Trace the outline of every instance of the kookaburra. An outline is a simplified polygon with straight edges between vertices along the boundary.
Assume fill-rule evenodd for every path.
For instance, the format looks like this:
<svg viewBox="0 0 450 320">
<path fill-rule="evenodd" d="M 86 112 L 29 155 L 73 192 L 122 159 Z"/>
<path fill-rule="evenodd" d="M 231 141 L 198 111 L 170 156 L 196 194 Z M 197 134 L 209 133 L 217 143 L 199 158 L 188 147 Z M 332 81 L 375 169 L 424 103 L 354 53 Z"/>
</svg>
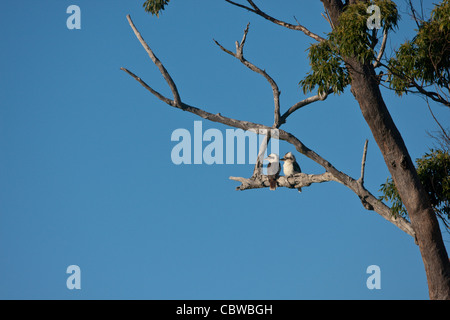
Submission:
<svg viewBox="0 0 450 320">
<path fill-rule="evenodd" d="M 270 190 L 275 190 L 277 186 L 277 181 L 281 169 L 279 161 L 279 157 L 277 154 L 271 153 L 265 160 L 269 160 L 269 164 L 267 166 L 267 174 L 269 181 Z"/>
<path fill-rule="evenodd" d="M 296 161 L 295 157 L 291 152 L 287 152 L 284 157 L 280 159 L 280 160 L 284 161 L 283 168 L 284 175 L 287 177 L 295 175 L 297 173 L 301 173 L 301 169 L 299 165 Z M 303 190 L 300 188 L 298 188 L 298 191 L 300 192 Z"/>
</svg>

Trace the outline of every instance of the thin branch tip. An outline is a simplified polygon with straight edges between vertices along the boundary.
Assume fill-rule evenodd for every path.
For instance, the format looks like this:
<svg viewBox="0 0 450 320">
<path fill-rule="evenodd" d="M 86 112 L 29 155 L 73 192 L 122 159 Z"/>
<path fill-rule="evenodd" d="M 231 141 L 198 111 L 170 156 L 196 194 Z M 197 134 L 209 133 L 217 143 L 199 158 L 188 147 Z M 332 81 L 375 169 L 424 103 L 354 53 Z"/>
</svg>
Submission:
<svg viewBox="0 0 450 320">
<path fill-rule="evenodd" d="M 361 165 L 361 174 L 359 180 L 358 178 L 358 182 L 362 185 L 364 184 L 365 168 L 367 152 L 368 144 L 368 139 L 366 139 L 365 142 L 363 151 L 363 155 Z"/>
<path fill-rule="evenodd" d="M 227 2 L 238 7 L 245 9 L 256 14 L 273 23 L 278 25 L 292 30 L 296 30 L 301 31 L 306 35 L 320 42 L 325 40 L 325 39 L 307 29 L 307 28 L 303 26 L 297 21 L 297 25 L 285 22 L 277 19 L 271 16 L 264 12 L 251 0 L 247 0 L 251 7 L 246 6 L 235 2 L 230 0 L 224 0 Z"/>
</svg>

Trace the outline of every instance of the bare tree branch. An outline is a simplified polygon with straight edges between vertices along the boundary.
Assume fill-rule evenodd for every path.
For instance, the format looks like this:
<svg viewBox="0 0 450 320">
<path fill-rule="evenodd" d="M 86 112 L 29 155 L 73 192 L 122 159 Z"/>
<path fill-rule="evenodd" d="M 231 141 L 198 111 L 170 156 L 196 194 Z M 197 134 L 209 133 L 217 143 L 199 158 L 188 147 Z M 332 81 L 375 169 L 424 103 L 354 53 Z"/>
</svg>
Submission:
<svg viewBox="0 0 450 320">
<path fill-rule="evenodd" d="M 420 28 L 421 23 L 423 23 L 423 12 L 420 20 L 416 14 L 417 12 L 413 5 L 411 0 L 408 0 L 407 2 L 411 11 L 413 19 L 415 22 L 417 27 Z M 423 6 L 421 2 L 421 8 L 423 11 Z"/>
<path fill-rule="evenodd" d="M 244 33 L 241 41 L 239 45 L 236 41 L 236 53 L 239 55 L 237 56 L 243 57 L 243 50 L 247 36 L 249 30 L 250 22 L 249 22 L 246 27 L 244 31 Z"/>
<path fill-rule="evenodd" d="M 414 237 L 415 234 L 410 223 L 402 217 L 395 217 L 389 208 L 366 190 L 362 182 L 354 179 L 342 172 L 338 170 L 329 162 L 307 147 L 297 138 L 293 135 L 283 130 L 276 129 L 278 136 L 273 138 L 285 141 L 294 146 L 297 151 L 322 166 L 326 172 L 320 175 L 310 175 L 302 173 L 291 177 L 280 177 L 277 182 L 280 186 L 284 186 L 290 188 L 297 188 L 310 185 L 312 183 L 318 183 L 328 181 L 336 181 L 346 186 L 354 192 L 360 199 L 364 207 L 368 210 L 374 210 L 386 219 L 410 235 Z M 131 76 L 154 95 L 167 104 L 171 106 L 197 115 L 207 120 L 224 124 L 233 127 L 245 130 L 249 130 L 258 134 L 267 134 L 267 142 L 269 138 L 268 134 L 275 127 L 269 127 L 261 124 L 225 117 L 220 114 L 213 114 L 196 107 L 191 106 L 180 101 L 176 102 L 176 96 L 174 93 L 174 100 L 168 99 L 150 87 L 140 78 L 130 71 L 125 68 L 120 68 Z M 230 179 L 241 182 L 243 184 L 237 189 L 241 190 L 268 187 L 266 181 L 267 177 L 263 175 L 253 175 L 250 179 L 235 177 L 230 177 Z M 166 70 L 156 58 L 151 60 L 158 66 L 161 73 L 166 79 L 172 79 Z M 241 51 L 245 42 L 245 33 L 243 39 L 238 47 L 238 52 Z M 152 52 L 146 43 L 138 37 L 141 42 L 148 51 Z M 237 55 L 217 44 L 226 52 L 234 56 Z M 136 34 L 136 28 L 130 23 Z"/>
<path fill-rule="evenodd" d="M 121 67 L 120 69 L 124 71 L 134 78 L 136 80 L 145 88 L 148 90 L 159 99 L 168 104 L 175 107 L 176 105 L 174 101 L 170 99 L 169 99 L 158 92 L 146 84 L 141 78 L 137 76 L 126 68 Z"/>
<path fill-rule="evenodd" d="M 378 53 L 377 57 L 373 64 L 374 68 L 376 68 L 382 64 L 380 62 L 383 55 L 386 47 L 387 39 L 388 32 L 386 28 L 383 31 L 383 37 L 381 45 L 380 50 Z"/>
<path fill-rule="evenodd" d="M 280 101 L 279 97 L 281 93 L 275 81 L 265 71 L 246 60 L 243 54 L 243 50 L 249 29 L 250 22 L 248 23 L 244 31 L 243 37 L 240 43 L 236 42 L 236 53 L 233 52 L 223 47 L 220 43 L 215 40 L 214 41 L 223 51 L 239 60 L 251 70 L 264 76 L 271 86 L 272 88 L 274 100 L 274 121 L 273 128 L 278 128 L 285 123 L 288 116 L 297 110 L 306 105 L 319 100 L 325 100 L 328 94 L 332 92 L 331 88 L 327 93 L 320 95 L 321 94 L 305 99 L 297 103 L 281 116 L 280 113 Z M 261 176 L 261 172 L 264 154 L 271 137 L 269 131 L 261 144 L 260 149 L 254 169 L 252 176 L 252 178 Z"/>
<path fill-rule="evenodd" d="M 131 15 L 127 15 L 127 19 L 136 36 L 154 63 L 159 69 L 164 78 L 168 84 L 173 94 L 175 104 L 181 105 L 181 100 L 176 86 L 173 80 L 163 65 L 157 57 L 156 57 L 135 26 L 130 16 Z"/>
<path fill-rule="evenodd" d="M 336 181 L 346 186 L 354 192 L 359 198 L 364 208 L 371 211 L 375 211 L 388 221 L 392 223 L 405 232 L 415 238 L 415 233 L 410 223 L 402 217 L 393 215 L 390 208 L 370 193 L 361 182 L 352 178 L 346 174 L 338 170 L 329 162 L 307 147 L 299 140 L 291 134 L 279 129 L 279 139 L 288 142 L 294 146 L 296 150 L 317 163 L 323 167 L 329 175 L 322 176 L 314 175 L 297 174 L 292 181 L 290 176 L 286 182 L 286 177 L 282 177 L 278 178 L 277 183 L 280 187 L 296 188 L 306 186 L 310 183 L 314 183 L 330 181 Z M 230 179 L 241 182 L 241 186 L 237 187 L 237 190 L 242 190 L 260 188 L 264 188 L 268 186 L 268 182 L 266 180 L 267 176 L 262 176 L 255 179 L 247 179 L 240 177 L 230 177 Z"/>
<path fill-rule="evenodd" d="M 368 139 L 367 141 L 366 139 L 364 147 L 362 160 L 361 167 L 361 174 L 359 179 L 358 180 L 359 183 L 364 184 L 365 168 L 366 159 L 368 143 Z"/>
<path fill-rule="evenodd" d="M 256 66 L 244 58 L 243 51 L 250 23 L 249 23 L 244 31 L 244 34 L 240 44 L 236 40 L 236 54 L 227 49 L 223 47 L 220 43 L 215 40 L 214 41 L 223 51 L 231 55 L 242 62 L 243 64 L 251 70 L 262 75 L 269 83 L 271 87 L 273 92 L 274 102 L 274 122 L 273 127 L 278 128 L 280 124 L 280 95 L 281 93 L 275 81 L 270 77 L 266 71 Z"/>
<path fill-rule="evenodd" d="M 299 102 L 298 102 L 291 107 L 281 116 L 280 121 L 280 125 L 286 122 L 286 119 L 293 113 L 299 109 L 314 102 L 319 101 L 323 101 L 334 91 L 330 88 L 326 93 L 322 94 L 318 94 L 307 98 Z"/>
<path fill-rule="evenodd" d="M 325 14 L 321 13 L 321 14 L 330 25 L 333 30 L 334 28 L 334 24 L 332 22 L 327 9 L 325 9 Z"/>
<path fill-rule="evenodd" d="M 273 128 L 264 125 L 251 122 L 247 121 L 243 121 L 223 116 L 219 113 L 215 114 L 210 113 L 201 109 L 194 107 L 182 102 L 178 105 L 172 100 L 165 97 L 158 92 L 153 89 L 144 82 L 141 78 L 137 76 L 132 72 L 127 69 L 122 67 L 123 68 L 119 68 L 124 71 L 131 76 L 137 81 L 145 88 L 149 91 L 159 99 L 171 106 L 194 114 L 207 120 L 224 124 L 232 127 L 239 128 L 246 131 L 251 131 L 257 134 L 266 134 L 267 131 L 273 129 Z"/>
<path fill-rule="evenodd" d="M 267 14 L 261 10 L 256 5 L 252 0 L 246 0 L 252 6 L 250 7 L 228 0 L 224 0 L 227 2 L 238 7 L 245 9 L 258 15 L 276 24 L 292 30 L 296 30 L 301 31 L 306 35 L 320 42 L 325 40 L 325 39 L 314 33 L 310 31 L 305 27 L 299 24 L 297 25 L 291 24 L 277 19 Z"/>
<path fill-rule="evenodd" d="M 214 40 L 214 41 L 223 51 L 239 60 L 246 66 L 253 71 L 260 74 L 265 77 L 271 86 L 273 91 L 274 103 L 274 123 L 273 127 L 278 128 L 286 122 L 287 117 L 297 110 L 313 102 L 325 100 L 329 94 L 330 94 L 334 91 L 330 88 L 326 93 L 322 94 L 318 94 L 314 96 L 307 98 L 295 104 L 290 108 L 281 116 L 280 111 L 280 97 L 279 99 L 281 93 L 276 83 L 273 78 L 268 75 L 266 71 L 254 65 L 244 58 L 243 53 L 243 49 L 248 32 L 250 23 L 248 23 L 246 29 L 244 30 L 244 34 L 240 44 L 236 40 L 236 53 L 233 52 L 223 47 L 218 41 Z"/>
<path fill-rule="evenodd" d="M 293 176 L 288 177 L 282 176 L 278 178 L 277 183 L 279 187 L 284 187 L 294 189 L 310 186 L 313 183 L 320 183 L 332 181 L 340 182 L 330 173 L 326 172 L 318 175 L 310 174 L 299 173 Z M 269 187 L 269 180 L 267 176 L 262 175 L 255 179 L 253 178 L 248 179 L 240 177 L 229 177 L 230 180 L 241 182 L 240 186 L 236 187 L 236 190 L 247 190 L 252 189 L 265 188 Z"/>
<path fill-rule="evenodd" d="M 345 5 L 351 4 L 351 1 L 347 1 L 345 4 L 340 0 L 321 0 L 322 4 L 323 3 L 324 7 L 328 12 L 329 17 L 331 21 L 334 26 L 338 26 L 340 13 L 344 10 Z"/>
<path fill-rule="evenodd" d="M 251 179 L 256 179 L 262 176 L 263 158 L 267 148 L 269 142 L 271 138 L 271 136 L 270 131 L 262 132 L 264 131 L 260 130 L 259 134 L 265 134 L 265 137 L 261 143 L 256 161 Z"/>
<path fill-rule="evenodd" d="M 424 100 L 426 101 L 429 110 L 433 118 L 441 130 L 443 137 L 445 137 L 446 141 L 450 141 L 450 137 L 448 135 L 446 131 L 442 126 L 435 116 L 429 104 L 428 99 L 426 96 Z"/>
</svg>

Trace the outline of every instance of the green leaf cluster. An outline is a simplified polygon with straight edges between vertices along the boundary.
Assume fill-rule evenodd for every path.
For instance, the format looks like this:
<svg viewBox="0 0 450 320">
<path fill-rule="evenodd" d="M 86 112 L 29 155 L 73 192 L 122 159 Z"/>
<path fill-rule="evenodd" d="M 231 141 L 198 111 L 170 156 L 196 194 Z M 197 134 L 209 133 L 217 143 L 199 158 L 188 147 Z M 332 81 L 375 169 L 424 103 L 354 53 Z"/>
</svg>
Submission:
<svg viewBox="0 0 450 320">
<path fill-rule="evenodd" d="M 449 201 L 450 195 L 450 155 L 448 150 L 439 149 L 435 150 L 431 149 L 429 153 L 427 153 L 421 158 L 416 159 L 416 167 L 419 178 L 421 182 L 428 194 L 433 208 L 438 217 L 442 219 L 448 228 L 450 220 L 450 205 Z M 396 216 L 400 216 L 407 217 L 407 212 L 401 200 L 392 178 L 388 178 L 386 183 L 381 185 L 380 191 L 384 194 L 379 199 L 391 202 L 391 211 Z"/>
<path fill-rule="evenodd" d="M 363 63 L 370 62 L 375 59 L 375 55 L 374 48 L 377 41 L 373 36 L 373 32 L 367 28 L 367 22 L 372 14 L 367 12 L 368 6 L 374 4 L 380 8 L 380 23 L 383 29 L 390 30 L 397 26 L 398 17 L 398 12 L 395 3 L 389 0 L 380 0 L 367 3 L 363 1 L 350 5 L 346 9 L 341 15 L 339 20 L 339 24 L 332 33 L 331 37 L 339 47 L 340 54 L 345 57 L 355 57 Z"/>
<path fill-rule="evenodd" d="M 164 6 L 168 4 L 170 0 L 146 0 L 143 6 L 145 10 L 145 11 L 157 16 L 158 18 L 160 13 L 160 12 L 165 9 Z"/>
<path fill-rule="evenodd" d="M 298 83 L 303 89 L 304 93 L 311 91 L 317 86 L 319 93 L 323 93 L 331 87 L 334 93 L 341 93 L 347 85 L 351 83 L 351 78 L 343 60 L 344 57 L 355 57 L 363 63 L 369 63 L 375 59 L 375 53 L 374 48 L 377 42 L 374 31 L 367 29 L 367 21 L 373 13 L 367 13 L 367 8 L 372 4 L 377 5 L 380 9 L 380 21 L 382 28 L 389 30 L 396 27 L 398 19 L 398 12 L 395 3 L 389 0 L 379 0 L 368 2 L 359 2 L 346 6 L 344 11 L 340 16 L 338 24 L 328 36 L 326 40 L 319 43 L 311 45 L 308 56 L 311 68 L 306 77 Z"/>
<path fill-rule="evenodd" d="M 318 85 L 318 93 L 322 94 L 328 91 L 331 87 L 334 93 L 341 93 L 350 82 L 350 75 L 345 67 L 341 58 L 338 54 L 334 45 L 330 40 L 326 40 L 317 44 L 313 44 L 309 49 L 308 57 L 310 61 L 311 70 L 304 79 L 299 82 L 299 85 L 303 88 L 303 92 L 306 93 L 312 91 Z"/>
<path fill-rule="evenodd" d="M 398 95 L 402 95 L 411 85 L 412 81 L 421 82 L 425 85 L 430 85 L 435 84 L 441 87 L 450 88 L 450 75 L 449 71 L 450 67 L 450 0 L 443 0 L 440 4 L 435 6 L 428 21 L 424 21 L 420 24 L 415 37 L 410 41 L 406 41 L 397 51 L 395 56 L 389 60 L 388 67 L 388 79 L 390 86 Z"/>
</svg>

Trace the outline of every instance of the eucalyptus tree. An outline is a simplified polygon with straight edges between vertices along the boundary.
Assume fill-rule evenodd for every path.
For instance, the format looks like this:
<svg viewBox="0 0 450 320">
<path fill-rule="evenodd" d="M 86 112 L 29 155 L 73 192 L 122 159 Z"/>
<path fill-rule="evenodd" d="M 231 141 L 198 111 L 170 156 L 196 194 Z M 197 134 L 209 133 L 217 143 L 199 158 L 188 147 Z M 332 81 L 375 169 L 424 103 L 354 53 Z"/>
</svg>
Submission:
<svg viewBox="0 0 450 320">
<path fill-rule="evenodd" d="M 419 247 L 424 265 L 431 299 L 450 299 L 450 264 L 437 219 L 427 192 L 423 186 L 402 137 L 389 112 L 380 90 L 383 80 L 389 80 L 390 85 L 399 93 L 413 88 L 417 90 L 429 80 L 428 70 L 421 76 L 425 82 L 419 83 L 415 80 L 423 62 L 415 61 L 414 68 L 406 69 L 402 68 L 402 60 L 410 65 L 409 52 L 420 44 L 415 42 L 409 47 L 399 47 L 396 63 L 393 59 L 388 67 L 382 60 L 389 34 L 395 30 L 399 17 L 396 4 L 389 0 L 366 1 L 362 0 L 321 0 L 325 11 L 324 17 L 331 25 L 326 37 L 322 37 L 296 21 L 295 24 L 280 20 L 265 12 L 252 0 L 239 2 L 224 0 L 231 5 L 245 10 L 279 26 L 298 31 L 315 40 L 309 49 L 310 72 L 299 82 L 306 95 L 317 88 L 317 93 L 289 107 L 282 113 L 279 87 L 266 71 L 250 62 L 244 55 L 244 48 L 249 30 L 248 24 L 240 42 L 236 42 L 235 51 L 229 50 L 216 41 L 220 49 L 236 59 L 248 68 L 264 77 L 270 85 L 273 93 L 274 113 L 273 125 L 265 125 L 210 113 L 200 108 L 187 104 L 180 95 L 176 85 L 170 74 L 145 41 L 129 16 L 128 20 L 135 34 L 169 86 L 173 97 L 169 98 L 148 85 L 138 76 L 126 68 L 121 68 L 158 98 L 170 106 L 193 113 L 207 120 L 266 135 L 265 144 L 271 137 L 283 140 L 293 145 L 298 152 L 313 160 L 325 169 L 324 174 L 314 175 L 299 173 L 292 177 L 279 177 L 278 186 L 298 189 L 319 182 L 334 181 L 341 183 L 356 193 L 365 209 L 375 211 L 402 230 L 411 235 Z M 356 179 L 338 169 L 303 143 L 292 134 L 280 129 L 292 113 L 309 104 L 325 100 L 331 93 L 338 94 L 348 87 L 359 105 L 360 110 L 382 154 L 403 205 L 408 213 L 409 221 L 402 216 L 392 214 L 391 209 L 369 192 L 364 185 L 364 177 L 367 142 L 364 146 L 360 177 Z M 250 178 L 229 177 L 241 183 L 237 189 L 242 190 L 269 187 L 268 178 L 261 173 L 262 162 L 258 160 Z M 146 11 L 158 15 L 170 0 L 148 0 L 143 4 Z M 445 99 L 444 95 L 428 90 L 422 86 L 431 99 Z M 443 4 L 448 6 L 448 0 L 443 0 Z M 442 77 L 448 80 L 448 73 Z"/>
</svg>

